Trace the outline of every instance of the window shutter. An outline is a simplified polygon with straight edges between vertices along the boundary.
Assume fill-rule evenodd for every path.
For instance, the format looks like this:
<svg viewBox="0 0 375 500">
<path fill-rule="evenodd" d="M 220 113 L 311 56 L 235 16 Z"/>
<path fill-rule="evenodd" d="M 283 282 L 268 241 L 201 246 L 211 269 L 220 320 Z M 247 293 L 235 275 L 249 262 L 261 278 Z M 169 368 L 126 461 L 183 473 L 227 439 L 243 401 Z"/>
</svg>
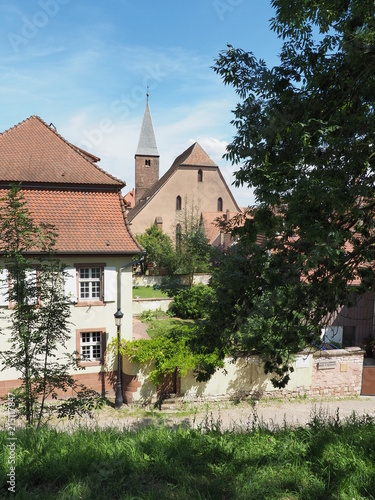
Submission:
<svg viewBox="0 0 375 500">
<path fill-rule="evenodd" d="M 117 274 L 116 267 L 109 266 L 104 268 L 104 302 L 115 302 L 117 299 Z"/>
<path fill-rule="evenodd" d="M 31 288 L 30 289 L 31 295 L 27 297 L 27 303 L 30 305 L 35 305 L 37 302 L 37 273 L 36 269 L 28 269 L 25 273 L 25 277 L 26 285 Z"/>
<path fill-rule="evenodd" d="M 4 269 L 0 270 L 0 306 L 8 306 L 9 302 L 9 284 L 8 280 L 9 278 L 8 271 L 7 269 Z"/>
<path fill-rule="evenodd" d="M 74 268 L 66 268 L 65 273 L 66 271 L 66 274 L 64 282 L 64 294 L 66 298 L 69 302 L 77 302 L 77 286 L 76 269 Z"/>
</svg>

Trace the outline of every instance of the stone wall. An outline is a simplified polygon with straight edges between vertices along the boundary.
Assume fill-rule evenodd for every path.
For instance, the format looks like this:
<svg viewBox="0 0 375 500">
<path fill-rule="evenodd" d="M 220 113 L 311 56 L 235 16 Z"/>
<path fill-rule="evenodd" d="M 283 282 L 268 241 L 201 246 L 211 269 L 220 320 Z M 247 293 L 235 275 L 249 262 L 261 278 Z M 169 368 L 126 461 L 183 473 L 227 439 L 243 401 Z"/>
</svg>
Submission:
<svg viewBox="0 0 375 500">
<path fill-rule="evenodd" d="M 361 394 L 364 355 L 364 351 L 356 347 L 323 351 L 314 352 L 313 359 L 313 366 L 311 386 L 310 391 L 311 395 L 333 396 L 353 396 Z"/>
<path fill-rule="evenodd" d="M 165 276 L 144 275 L 136 276 L 133 275 L 133 287 L 138 286 L 149 286 L 160 285 Z M 210 280 L 211 276 L 210 274 L 198 273 L 193 275 L 193 283 L 196 284 L 202 283 L 204 284 L 208 284 Z M 177 276 L 183 281 L 185 279 L 187 283 L 189 278 L 188 276 L 181 275 Z"/>
<path fill-rule="evenodd" d="M 364 352 L 358 348 L 353 347 L 343 350 L 318 351 L 314 353 L 302 353 L 297 356 L 293 366 L 294 370 L 291 374 L 291 378 L 287 386 L 282 389 L 274 388 L 271 382 L 272 375 L 264 373 L 261 360 L 256 356 L 239 359 L 235 362 L 229 359 L 225 362 L 225 370 L 218 369 L 208 382 L 197 383 L 192 373 L 180 380 L 180 396 L 187 400 L 216 400 L 249 397 L 287 397 L 310 396 L 339 397 L 361 395 Z M 132 401 L 145 401 L 156 397 L 156 388 L 149 383 L 146 370 L 134 366 L 131 371 L 131 362 L 128 367 L 140 384 L 132 394 Z"/>
</svg>

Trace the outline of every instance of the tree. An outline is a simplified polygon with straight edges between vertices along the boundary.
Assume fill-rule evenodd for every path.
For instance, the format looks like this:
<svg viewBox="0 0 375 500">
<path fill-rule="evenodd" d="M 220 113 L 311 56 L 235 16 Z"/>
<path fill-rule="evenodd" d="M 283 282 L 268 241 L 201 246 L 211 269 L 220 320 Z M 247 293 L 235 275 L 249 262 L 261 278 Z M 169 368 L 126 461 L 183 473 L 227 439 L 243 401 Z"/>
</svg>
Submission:
<svg viewBox="0 0 375 500">
<path fill-rule="evenodd" d="M 235 185 L 253 186 L 258 206 L 232 230 L 242 238 L 239 254 L 231 259 L 243 260 L 251 277 L 243 273 L 237 277 L 236 289 L 232 286 L 232 301 L 239 316 L 234 318 L 231 308 L 221 307 L 221 317 L 225 317 L 230 341 L 222 340 L 222 347 L 235 338 L 239 347 L 249 351 L 250 345 L 241 338 L 241 331 L 265 314 L 263 327 L 275 342 L 285 339 L 285 350 L 277 354 L 271 348 L 269 369 L 282 370 L 276 383 L 283 385 L 287 382 L 290 356 L 302 346 L 318 340 L 321 328 L 340 305 L 353 305 L 357 297 L 374 286 L 375 236 L 374 232 L 375 122 L 373 99 L 375 91 L 375 4 L 369 0 L 272 0 L 276 13 L 270 28 L 284 40 L 279 65 L 270 69 L 251 53 L 229 46 L 216 60 L 214 68 L 226 84 L 233 86 L 241 100 L 235 109 L 233 123 L 237 131 L 234 140 L 228 147 L 226 157 L 239 167 L 235 175 Z M 260 336 L 252 337 L 251 348 L 261 348 Z M 217 302 L 222 300 L 221 287 L 225 280 L 221 274 Z M 254 246 L 256 236 L 265 238 L 257 250 Z M 279 334 L 272 333 L 271 324 L 277 324 Z"/>
<path fill-rule="evenodd" d="M 177 221 L 176 234 L 177 273 L 181 274 L 187 274 L 190 278 L 190 284 L 192 284 L 194 273 L 207 272 L 210 270 L 210 262 L 211 248 L 207 240 L 200 217 L 199 209 L 193 202 L 189 205 L 186 197 L 184 205 L 185 208 Z"/>
<path fill-rule="evenodd" d="M 2 370 L 13 368 L 20 372 L 21 386 L 21 400 L 28 425 L 36 423 L 39 428 L 48 396 L 57 397 L 57 390 L 65 391 L 69 388 L 77 388 L 77 384 L 69 374 L 69 370 L 77 367 L 77 356 L 68 354 L 59 356 L 59 352 L 65 349 L 69 337 L 69 305 L 64 296 L 63 285 L 65 271 L 60 261 L 53 256 L 56 234 L 52 227 L 35 224 L 31 216 L 18 186 L 13 186 L 1 200 L 0 225 L 0 250 L 5 262 L 6 276 L 1 285 L 7 294 L 11 308 L 7 317 L 9 326 L 2 333 L 8 336 L 10 348 L 1 353 L 3 359 Z"/>
<path fill-rule="evenodd" d="M 156 224 L 152 224 L 143 234 L 138 235 L 137 238 L 139 242 L 144 248 L 146 252 L 144 260 L 140 262 L 143 275 L 151 264 L 158 274 L 163 267 L 168 273 L 174 273 L 176 266 L 176 258 L 170 237 L 157 228 Z"/>
</svg>

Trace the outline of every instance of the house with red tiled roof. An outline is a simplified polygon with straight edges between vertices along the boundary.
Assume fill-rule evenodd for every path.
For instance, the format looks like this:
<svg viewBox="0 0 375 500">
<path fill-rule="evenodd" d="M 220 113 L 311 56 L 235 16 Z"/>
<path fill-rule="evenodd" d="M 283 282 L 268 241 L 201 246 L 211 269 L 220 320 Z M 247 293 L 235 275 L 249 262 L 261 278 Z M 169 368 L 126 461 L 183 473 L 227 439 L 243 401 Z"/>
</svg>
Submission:
<svg viewBox="0 0 375 500">
<path fill-rule="evenodd" d="M 159 179 L 159 156 L 148 103 L 147 101 L 138 145 L 135 156 L 135 206 L 128 211 L 128 217 L 134 234 L 141 234 L 154 223 L 175 241 L 176 233 L 180 231 L 180 223 L 186 213 L 196 212 L 200 218 L 203 213 L 212 214 L 208 217 L 202 216 L 202 222 L 207 222 L 206 235 L 209 240 L 215 244 L 220 241 L 220 230 L 214 227 L 214 220 L 228 213 L 239 213 L 240 209 L 221 173 L 220 169 L 197 142 L 193 144 L 177 157 L 170 168 Z"/>
<path fill-rule="evenodd" d="M 66 350 L 71 353 L 77 350 L 85 360 L 86 370 L 79 372 L 79 379 L 87 386 L 102 392 L 106 391 L 113 394 L 112 380 L 113 364 L 105 366 L 107 344 L 117 334 L 114 315 L 119 307 L 124 314 L 121 328 L 122 338 L 132 340 L 132 262 L 134 255 L 143 252 L 130 232 L 121 190 L 126 184 L 98 166 L 99 158 L 75 146 L 62 137 L 53 125 L 49 125 L 36 115 L 31 117 L 0 134 L 0 197 L 4 196 L 12 183 L 20 184 L 23 196 L 34 222 L 52 224 L 57 231 L 56 254 L 67 267 L 68 277 L 65 283 L 65 292 L 70 301 L 71 341 Z M 7 370 L 0 373 L 0 392 L 4 393 L 18 384 L 17 373 Z M 9 307 L 7 294 L 0 295 L 0 308 L 6 313 Z M 6 337 L 0 338 L 0 350 L 6 349 Z"/>
</svg>

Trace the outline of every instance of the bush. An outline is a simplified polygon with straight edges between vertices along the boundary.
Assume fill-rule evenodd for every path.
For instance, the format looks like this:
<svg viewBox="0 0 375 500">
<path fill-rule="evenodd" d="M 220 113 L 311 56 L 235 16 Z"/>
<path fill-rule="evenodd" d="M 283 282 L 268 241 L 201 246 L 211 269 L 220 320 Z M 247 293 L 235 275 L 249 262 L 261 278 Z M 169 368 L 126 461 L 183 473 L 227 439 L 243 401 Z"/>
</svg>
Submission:
<svg viewBox="0 0 375 500">
<path fill-rule="evenodd" d="M 206 314 L 213 294 L 210 286 L 199 284 L 188 288 L 180 289 L 176 294 L 170 308 L 170 312 L 176 316 L 183 319 L 202 319 Z"/>
</svg>

